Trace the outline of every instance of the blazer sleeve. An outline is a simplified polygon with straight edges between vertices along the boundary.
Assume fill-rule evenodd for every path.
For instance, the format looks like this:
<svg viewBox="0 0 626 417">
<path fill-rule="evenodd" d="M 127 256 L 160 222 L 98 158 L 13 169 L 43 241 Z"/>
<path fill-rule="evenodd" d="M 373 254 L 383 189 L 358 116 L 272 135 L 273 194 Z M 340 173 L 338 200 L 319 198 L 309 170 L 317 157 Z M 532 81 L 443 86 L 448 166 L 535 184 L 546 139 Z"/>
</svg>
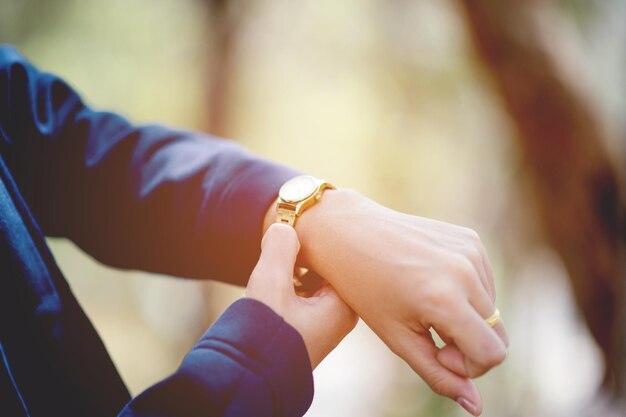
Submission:
<svg viewBox="0 0 626 417">
<path fill-rule="evenodd" d="M 45 235 L 68 237 L 97 259 L 115 267 L 139 269 L 193 278 L 211 278 L 244 285 L 259 255 L 263 215 L 275 197 L 281 184 L 299 173 L 294 170 L 259 158 L 233 142 L 195 132 L 171 129 L 158 125 L 134 126 L 117 114 L 91 110 L 67 83 L 57 76 L 37 70 L 11 46 L 0 46 L 0 152 Z"/>
<path fill-rule="evenodd" d="M 233 304 L 204 335 L 186 357 L 177 371 L 171 376 L 151 387 L 127 404 L 118 417 L 209 417 L 241 417 L 245 416 L 266 417 L 293 417 L 302 416 L 310 406 L 313 396 L 313 383 L 311 366 L 302 338 L 294 329 L 268 307 L 258 301 L 250 299 L 241 299 Z"/>
</svg>

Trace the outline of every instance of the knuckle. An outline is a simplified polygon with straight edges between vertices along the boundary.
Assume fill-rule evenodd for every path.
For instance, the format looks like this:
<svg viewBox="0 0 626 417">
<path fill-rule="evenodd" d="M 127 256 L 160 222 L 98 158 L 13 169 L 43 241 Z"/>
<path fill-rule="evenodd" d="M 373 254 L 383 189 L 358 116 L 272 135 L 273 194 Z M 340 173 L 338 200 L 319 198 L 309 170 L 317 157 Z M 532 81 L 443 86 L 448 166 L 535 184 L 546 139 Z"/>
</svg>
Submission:
<svg viewBox="0 0 626 417">
<path fill-rule="evenodd" d="M 430 289 L 427 294 L 428 304 L 435 309 L 443 305 L 449 305 L 455 302 L 453 290 L 444 286 L 439 286 Z"/>
<path fill-rule="evenodd" d="M 481 242 L 481 239 L 479 235 L 474 229 L 468 228 L 464 228 L 464 232 L 467 239 L 475 243 L 477 243 Z"/>
<path fill-rule="evenodd" d="M 493 358 L 492 363 L 491 362 L 492 367 L 499 365 L 505 360 L 507 356 L 507 352 L 505 348 L 503 347 L 493 354 Z"/>
<path fill-rule="evenodd" d="M 430 290 L 427 296 L 421 304 L 421 314 L 422 318 L 421 323 L 423 327 L 427 328 L 431 326 L 436 326 L 445 332 L 449 330 L 449 326 L 451 321 L 450 314 L 451 308 L 459 303 L 459 298 L 457 292 L 450 288 L 441 287 L 439 288 Z"/>
<path fill-rule="evenodd" d="M 501 364 L 505 360 L 507 355 L 506 350 L 503 345 L 493 345 L 486 348 L 485 355 L 484 359 L 481 361 L 481 365 L 487 370 L 497 366 Z"/>
<path fill-rule="evenodd" d="M 452 273 L 454 277 L 463 279 L 464 280 L 469 280 L 474 277 L 475 273 L 474 269 L 473 264 L 470 259 L 465 256 L 458 256 L 456 260 L 451 264 Z"/>
<path fill-rule="evenodd" d="M 387 348 L 388 347 L 391 351 L 391 352 L 400 357 L 402 357 L 403 349 L 402 351 L 401 344 L 397 340 L 392 338 L 392 339 L 386 341 Z"/>
<path fill-rule="evenodd" d="M 465 255 L 469 260 L 473 262 L 477 262 L 481 260 L 482 256 L 482 251 L 480 247 L 478 245 L 474 244 L 470 244 L 466 246 L 465 251 Z"/>
<path fill-rule="evenodd" d="M 507 353 L 503 344 L 495 342 L 481 346 L 482 349 L 481 354 L 476 357 L 469 359 L 468 375 L 472 378 L 475 378 L 481 376 L 493 368 L 499 365 L 506 359 Z"/>
<path fill-rule="evenodd" d="M 396 355 L 402 358 L 406 358 L 409 354 L 409 353 L 413 348 L 401 335 L 393 332 L 389 332 L 391 333 L 387 333 L 383 339 L 388 348 Z"/>
<path fill-rule="evenodd" d="M 447 391 L 447 387 L 445 375 L 441 371 L 437 371 L 429 374 L 425 379 L 432 391 L 440 395 L 445 395 Z"/>
</svg>

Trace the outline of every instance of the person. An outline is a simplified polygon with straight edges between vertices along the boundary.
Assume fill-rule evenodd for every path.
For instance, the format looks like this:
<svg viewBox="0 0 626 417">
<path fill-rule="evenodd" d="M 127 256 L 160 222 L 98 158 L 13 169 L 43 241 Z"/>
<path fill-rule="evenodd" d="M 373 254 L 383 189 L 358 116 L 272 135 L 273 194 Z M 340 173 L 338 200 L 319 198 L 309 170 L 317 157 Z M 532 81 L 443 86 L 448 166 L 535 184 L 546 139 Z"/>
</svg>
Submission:
<svg viewBox="0 0 626 417">
<path fill-rule="evenodd" d="M 189 395 L 211 396 L 209 378 L 216 383 L 234 377 L 217 363 L 210 375 L 193 373 L 216 358 L 203 347 L 222 340 L 264 361 L 265 369 L 250 361 L 242 363 L 264 380 L 273 412 L 296 416 L 308 407 L 309 398 L 297 397 L 284 378 L 296 378 L 286 368 L 303 369 L 302 344 L 292 324 L 281 331 L 280 308 L 271 313 L 258 304 L 274 305 L 267 299 L 236 302 L 188 355 L 179 371 L 190 378 L 175 374 L 138 397 L 134 404 L 99 337 L 77 302 L 47 247 L 44 235 L 67 237 L 101 262 L 115 267 L 140 269 L 195 279 L 214 279 L 245 286 L 259 257 L 259 241 L 276 218 L 276 194 L 281 185 L 301 172 L 257 157 L 235 143 L 194 132 L 170 129 L 159 125 L 134 126 L 117 114 L 92 110 L 66 82 L 33 66 L 11 46 L 0 46 L 0 297 L 1 319 L 0 410 L 3 415 L 73 415 L 108 416 L 131 412 L 138 403 L 138 415 L 160 414 L 154 407 L 165 407 L 164 415 L 186 414 Z M 495 307 L 495 293 L 491 268 L 479 236 L 470 229 L 397 212 L 379 205 L 353 190 L 327 189 L 320 201 L 302 215 L 295 226 L 301 247 L 296 263 L 320 274 L 329 284 L 321 295 L 335 292 L 357 315 L 437 393 L 454 399 L 473 415 L 481 414 L 482 402 L 473 380 L 504 360 L 508 343 L 502 320 L 491 321 Z M 292 356 L 287 357 L 260 350 L 272 331 L 279 332 Z M 229 396 L 234 391 L 225 391 L 222 406 L 243 416 L 246 398 Z M 323 346 L 332 346 L 337 340 L 318 328 L 313 336 L 297 326 L 305 341 L 321 339 Z M 248 334 L 246 314 L 258 315 L 267 322 L 258 332 Z M 432 327 L 447 344 L 438 350 L 430 334 Z M 349 328 L 353 320 L 348 314 L 342 328 Z M 342 303 L 332 305 L 343 312 Z"/>
</svg>

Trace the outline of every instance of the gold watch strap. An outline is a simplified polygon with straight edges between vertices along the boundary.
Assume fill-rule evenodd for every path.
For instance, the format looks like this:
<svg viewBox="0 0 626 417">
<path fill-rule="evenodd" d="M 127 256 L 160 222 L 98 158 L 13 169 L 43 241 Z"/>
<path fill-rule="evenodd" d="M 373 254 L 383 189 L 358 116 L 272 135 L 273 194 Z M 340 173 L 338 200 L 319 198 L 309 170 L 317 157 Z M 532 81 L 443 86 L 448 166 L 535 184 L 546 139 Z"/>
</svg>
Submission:
<svg viewBox="0 0 626 417">
<path fill-rule="evenodd" d="M 296 219 L 296 207 L 287 203 L 280 202 L 277 204 L 276 215 L 276 222 L 287 224 L 293 227 L 295 223 Z"/>
</svg>

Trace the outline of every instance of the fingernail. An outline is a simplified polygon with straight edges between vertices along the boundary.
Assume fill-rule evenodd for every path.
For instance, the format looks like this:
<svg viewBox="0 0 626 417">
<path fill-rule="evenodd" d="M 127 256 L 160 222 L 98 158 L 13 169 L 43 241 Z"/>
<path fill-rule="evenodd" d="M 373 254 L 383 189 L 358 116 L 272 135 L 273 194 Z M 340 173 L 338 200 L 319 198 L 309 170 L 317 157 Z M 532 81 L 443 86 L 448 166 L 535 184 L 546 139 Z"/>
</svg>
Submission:
<svg viewBox="0 0 626 417">
<path fill-rule="evenodd" d="M 477 407 L 464 397 L 460 397 L 455 401 L 468 412 L 474 416 L 478 416 L 478 411 Z"/>
</svg>

